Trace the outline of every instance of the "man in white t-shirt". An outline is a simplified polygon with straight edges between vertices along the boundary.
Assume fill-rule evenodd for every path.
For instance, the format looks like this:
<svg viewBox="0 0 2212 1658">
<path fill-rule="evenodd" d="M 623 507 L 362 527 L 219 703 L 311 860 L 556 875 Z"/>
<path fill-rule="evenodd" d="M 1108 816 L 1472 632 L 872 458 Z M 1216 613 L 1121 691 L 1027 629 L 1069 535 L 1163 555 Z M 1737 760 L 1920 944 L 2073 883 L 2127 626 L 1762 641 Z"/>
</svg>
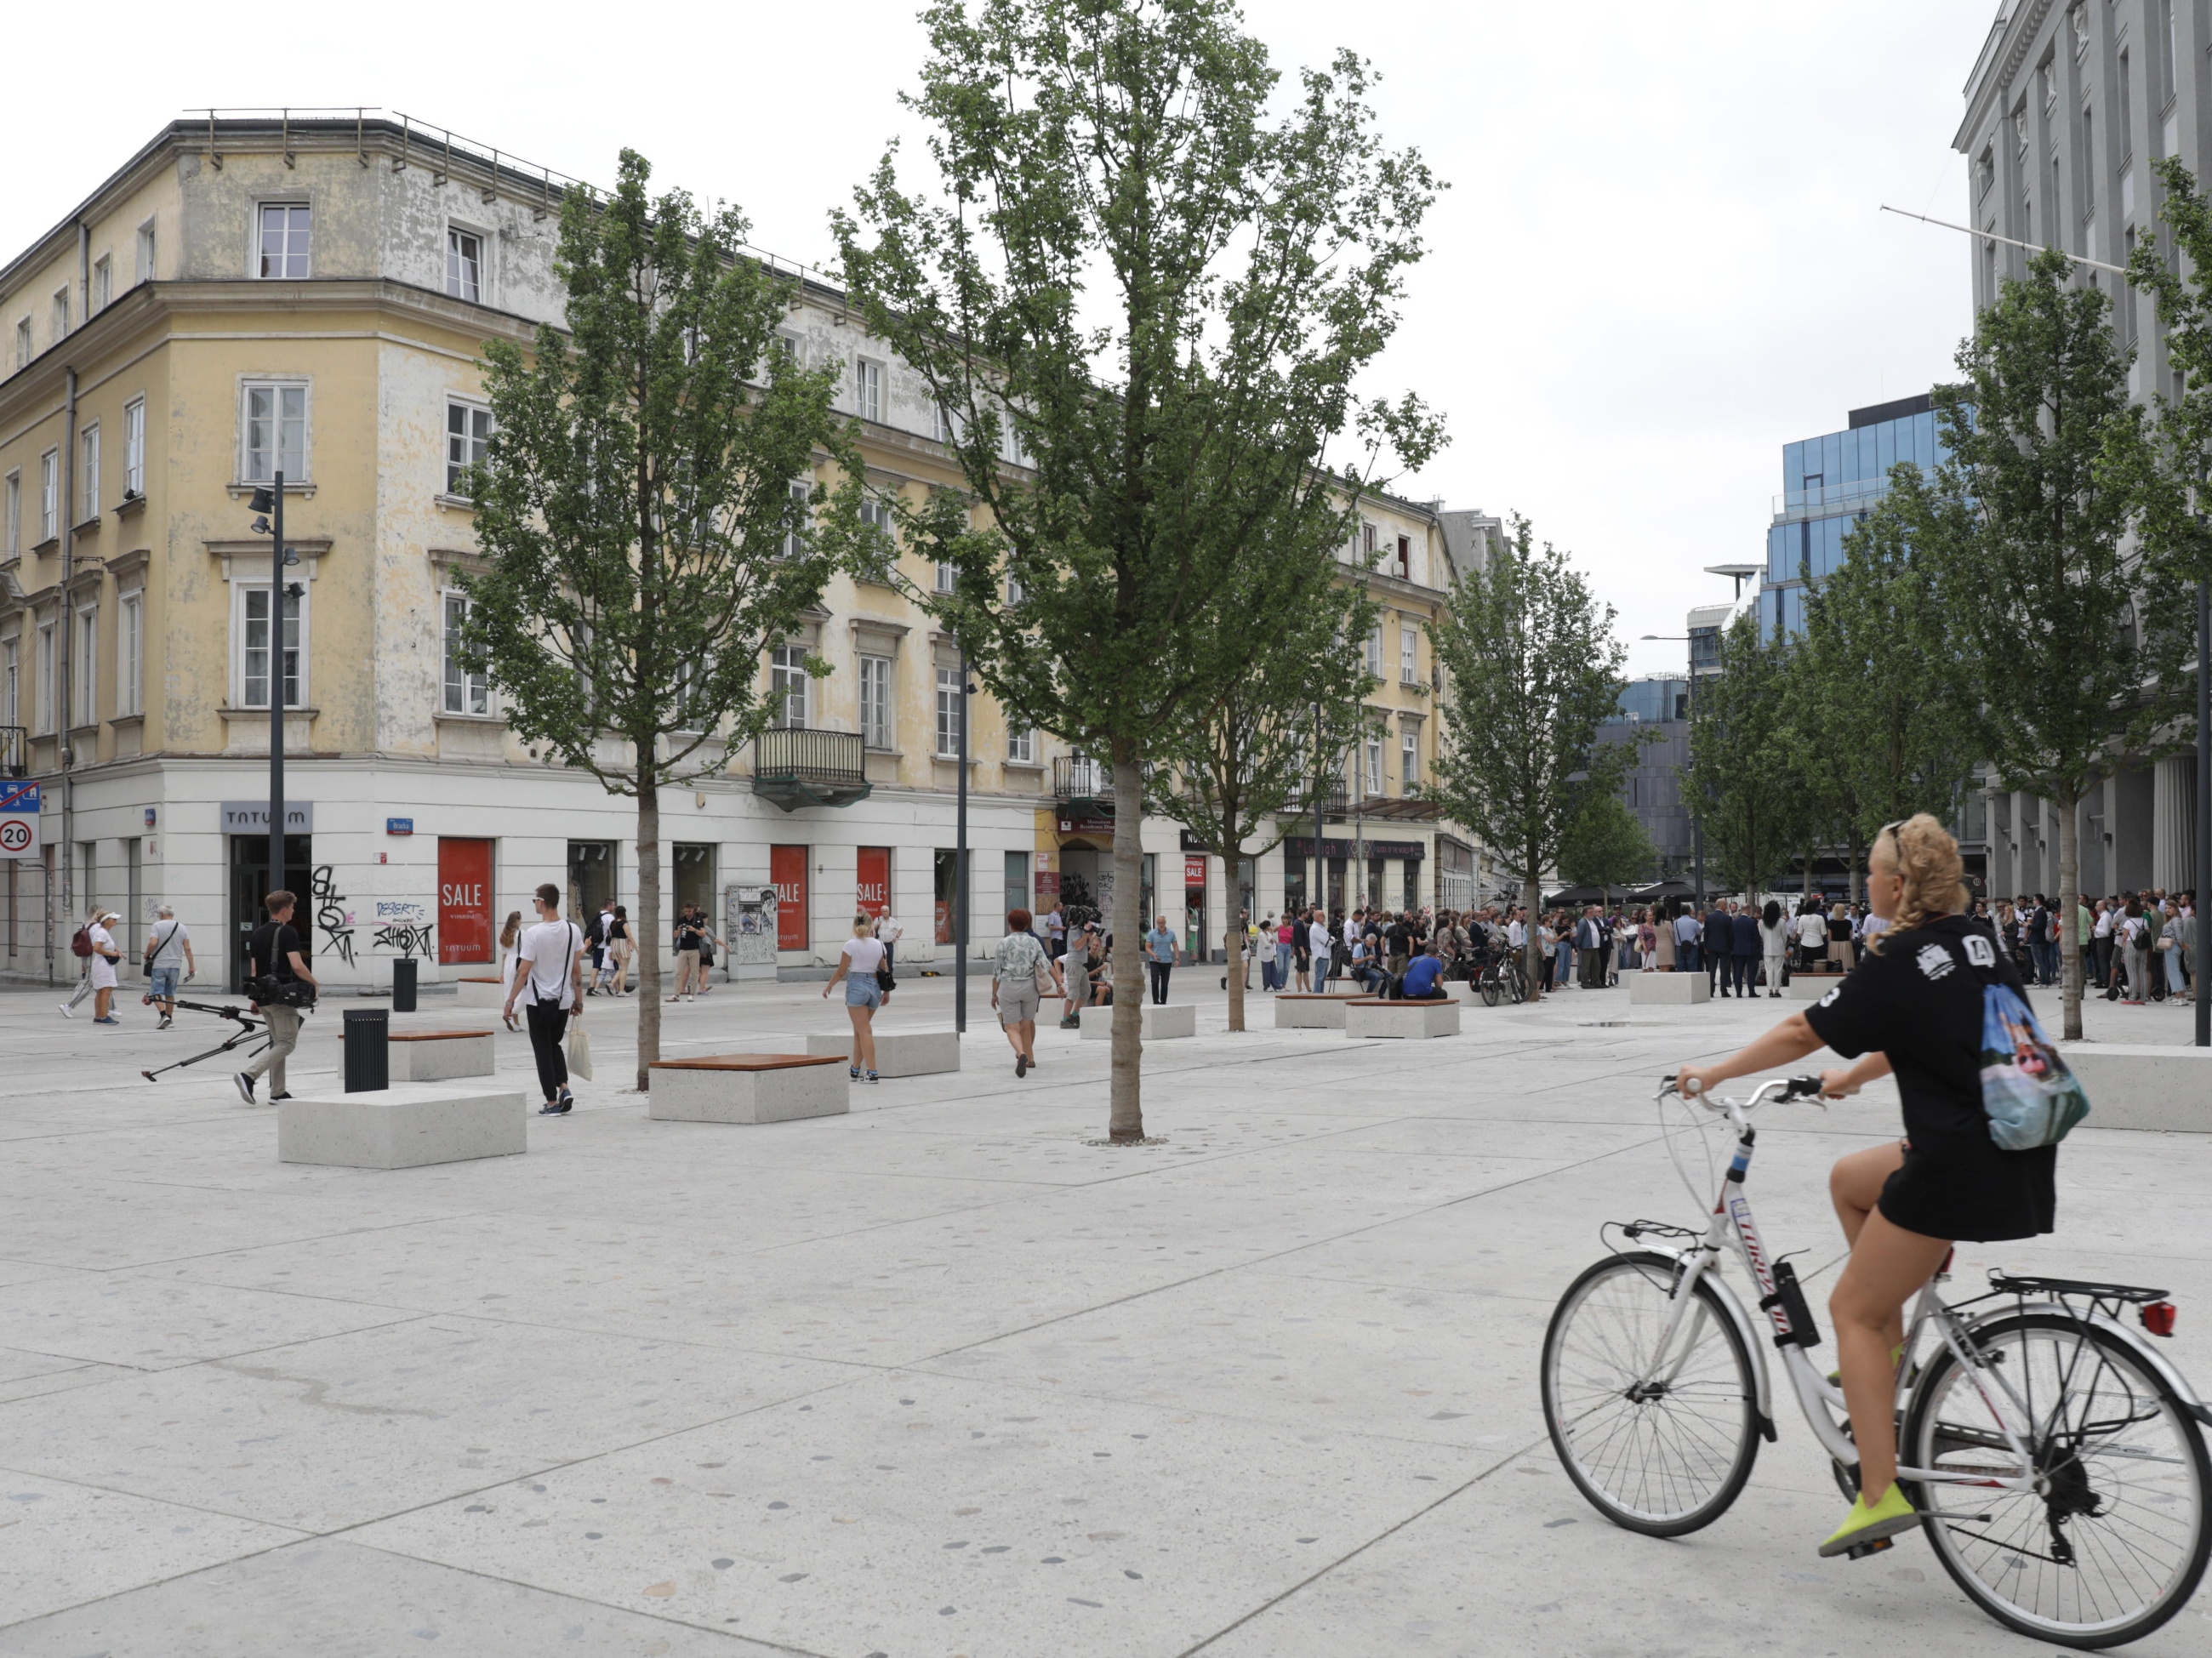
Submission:
<svg viewBox="0 0 2212 1658">
<path fill-rule="evenodd" d="M 546 1100 L 538 1114 L 565 1114 L 573 1108 L 574 1098 L 568 1086 L 568 1068 L 562 1045 L 569 1019 L 580 1020 L 583 995 L 582 969 L 585 944 L 582 929 L 559 918 L 560 889 L 549 882 L 537 889 L 534 902 L 540 920 L 523 931 L 517 944 L 514 974 L 509 985 L 503 1015 L 511 1026 L 516 1000 L 522 1000 L 541 1087 Z"/>
<path fill-rule="evenodd" d="M 874 928 L 874 938 L 884 945 L 884 963 L 887 967 L 894 964 L 896 944 L 902 935 L 902 924 L 887 909 L 877 920 Z"/>
</svg>

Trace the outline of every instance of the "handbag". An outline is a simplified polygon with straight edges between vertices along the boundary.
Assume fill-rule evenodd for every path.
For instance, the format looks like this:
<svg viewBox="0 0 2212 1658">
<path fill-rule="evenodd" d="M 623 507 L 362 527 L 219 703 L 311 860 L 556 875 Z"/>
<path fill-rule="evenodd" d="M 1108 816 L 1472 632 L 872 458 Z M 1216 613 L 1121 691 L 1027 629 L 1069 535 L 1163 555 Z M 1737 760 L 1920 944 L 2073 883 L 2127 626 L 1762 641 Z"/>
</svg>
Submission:
<svg viewBox="0 0 2212 1658">
<path fill-rule="evenodd" d="M 580 1025 L 572 1025 L 568 1032 L 566 1048 L 567 1068 L 571 1074 L 588 1082 L 594 1079 L 588 1035 Z"/>
<path fill-rule="evenodd" d="M 1996 949 L 1983 934 L 1968 933 L 1963 942 L 1966 957 L 1983 984 L 1983 1029 L 1980 1055 L 1983 1105 L 1992 1141 L 2002 1150 L 2018 1151 L 2057 1145 L 2089 1112 L 2089 1103 L 2079 1081 L 2048 1039 L 2024 998 L 1997 974 Z"/>
</svg>

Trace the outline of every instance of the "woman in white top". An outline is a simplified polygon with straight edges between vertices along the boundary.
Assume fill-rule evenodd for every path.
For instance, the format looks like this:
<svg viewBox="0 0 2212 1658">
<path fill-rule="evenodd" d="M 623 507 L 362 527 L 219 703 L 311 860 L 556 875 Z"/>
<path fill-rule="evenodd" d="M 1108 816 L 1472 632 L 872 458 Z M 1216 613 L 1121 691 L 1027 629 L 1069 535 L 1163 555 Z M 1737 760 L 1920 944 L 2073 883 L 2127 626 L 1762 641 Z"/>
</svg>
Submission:
<svg viewBox="0 0 2212 1658">
<path fill-rule="evenodd" d="M 851 1078 L 878 1082 L 872 1027 L 872 1013 L 882 1003 L 882 994 L 876 974 L 884 961 L 884 947 L 873 935 L 874 920 L 865 914 L 854 916 L 851 937 L 844 943 L 836 971 L 822 993 L 824 999 L 841 981 L 845 985 L 845 1003 L 853 1029 L 853 1048 L 849 1073 Z"/>
<path fill-rule="evenodd" d="M 1778 902 L 1770 899 L 1762 908 L 1759 930 L 1766 986 L 1770 998 L 1779 998 L 1784 964 L 1786 957 L 1790 933 L 1790 923 Z"/>
<path fill-rule="evenodd" d="M 499 938 L 500 959 L 499 982 L 503 1001 L 507 989 L 514 981 L 518 945 L 522 928 L 522 914 L 518 910 L 510 913 L 504 924 Z M 511 1014 L 506 1021 L 511 1029 L 516 1028 Z"/>
</svg>

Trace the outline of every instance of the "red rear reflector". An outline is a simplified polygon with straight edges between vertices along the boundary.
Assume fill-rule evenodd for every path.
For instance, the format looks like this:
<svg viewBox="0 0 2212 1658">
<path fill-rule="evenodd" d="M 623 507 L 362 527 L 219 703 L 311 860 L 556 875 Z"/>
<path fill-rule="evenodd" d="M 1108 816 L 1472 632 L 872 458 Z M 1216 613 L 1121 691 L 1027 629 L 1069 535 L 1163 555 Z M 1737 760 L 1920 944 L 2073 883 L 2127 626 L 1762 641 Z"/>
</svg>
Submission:
<svg viewBox="0 0 2212 1658">
<path fill-rule="evenodd" d="M 2146 1329 L 2154 1335 L 2170 1338 L 2173 1333 L 2177 1312 L 2176 1306 L 2172 1302 L 2163 1301 L 2143 1305 L 2140 1310 L 2141 1321 Z"/>
</svg>

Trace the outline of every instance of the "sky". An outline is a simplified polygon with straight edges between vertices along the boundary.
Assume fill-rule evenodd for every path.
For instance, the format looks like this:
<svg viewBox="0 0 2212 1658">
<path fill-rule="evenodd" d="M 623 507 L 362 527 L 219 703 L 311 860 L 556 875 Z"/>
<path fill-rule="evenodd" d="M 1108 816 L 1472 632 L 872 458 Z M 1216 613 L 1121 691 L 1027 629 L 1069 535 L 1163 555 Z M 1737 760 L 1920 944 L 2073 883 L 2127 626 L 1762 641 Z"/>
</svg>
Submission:
<svg viewBox="0 0 2212 1658">
<path fill-rule="evenodd" d="M 1391 146 L 1418 148 L 1450 187 L 1429 217 L 1430 253 L 1412 277 L 1402 328 L 1364 389 L 1416 392 L 1444 416 L 1452 443 L 1399 494 L 1530 519 L 1536 534 L 1571 551 L 1628 641 L 1631 674 L 1679 668 L 1683 630 L 1685 610 L 1731 592 L 1705 565 L 1762 559 L 1784 442 L 1844 427 L 1849 409 L 1913 393 L 1947 376 L 1971 316 L 1968 239 L 1878 211 L 1883 203 L 1954 221 L 1965 216 L 1966 161 L 1951 149 L 1966 81 L 1997 9 L 1994 0 L 1586 0 L 1571 7 L 1487 0 L 1246 0 L 1245 22 L 1286 71 L 1352 48 L 1379 71 L 1378 123 Z M 126 0 L 102 8 L 99 94 L 88 104 L 81 76 L 16 76 L 0 109 L 0 147 L 20 158 L 0 198 L 0 247 L 10 254 L 52 226 L 165 123 L 191 107 L 358 105 L 404 112 L 559 173 L 603 182 L 624 145 L 651 157 L 659 179 L 739 205 L 759 246 L 808 264 L 829 261 L 827 216 L 902 134 L 910 167 L 921 151 L 898 94 L 914 84 L 925 47 L 916 0 L 846 0 L 835 10 L 665 0 L 644 10 L 505 0 L 393 19 L 333 7 L 289 8 L 280 27 L 222 27 L 171 4 Z"/>
</svg>

